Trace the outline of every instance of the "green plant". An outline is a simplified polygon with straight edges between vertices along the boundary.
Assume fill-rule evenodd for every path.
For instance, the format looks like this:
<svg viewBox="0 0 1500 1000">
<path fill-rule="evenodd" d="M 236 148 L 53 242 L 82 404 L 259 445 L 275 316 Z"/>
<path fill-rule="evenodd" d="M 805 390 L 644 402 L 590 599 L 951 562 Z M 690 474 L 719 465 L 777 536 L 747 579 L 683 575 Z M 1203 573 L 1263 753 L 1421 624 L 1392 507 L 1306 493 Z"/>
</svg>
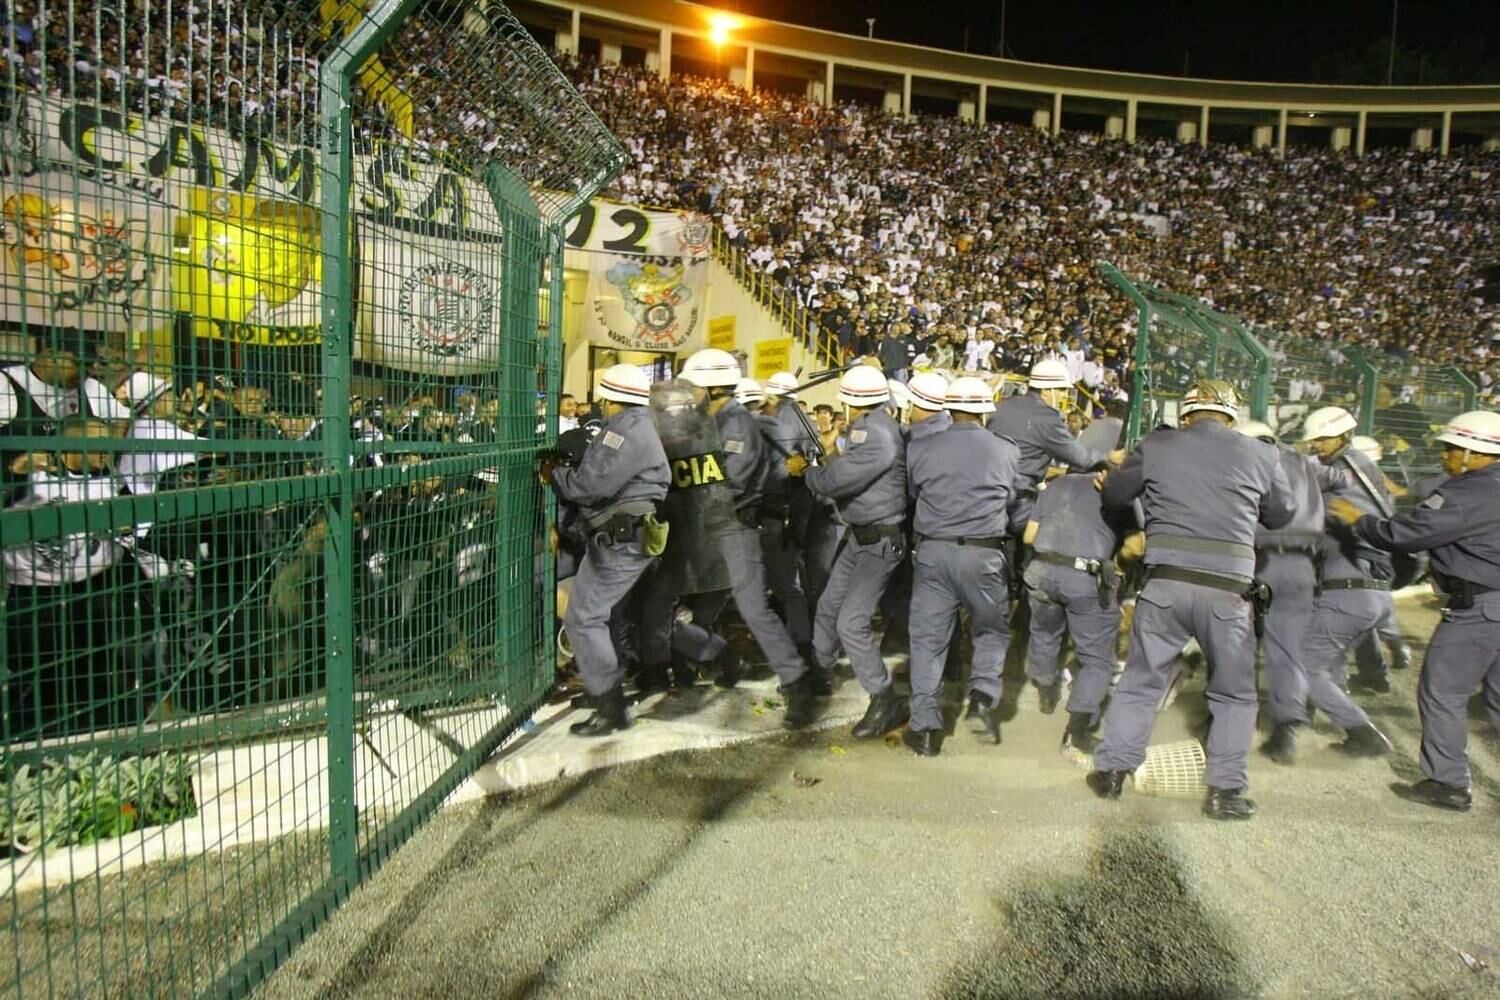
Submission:
<svg viewBox="0 0 1500 1000">
<path fill-rule="evenodd" d="M 21 852 L 92 843 L 126 834 L 143 827 L 166 824 L 197 814 L 191 781 L 193 761 L 178 754 L 162 754 L 116 759 L 91 753 L 43 760 L 41 764 L 17 763 L 0 753 L 0 772 L 6 783 L 5 797 L 0 802 L 0 846 Z"/>
</svg>

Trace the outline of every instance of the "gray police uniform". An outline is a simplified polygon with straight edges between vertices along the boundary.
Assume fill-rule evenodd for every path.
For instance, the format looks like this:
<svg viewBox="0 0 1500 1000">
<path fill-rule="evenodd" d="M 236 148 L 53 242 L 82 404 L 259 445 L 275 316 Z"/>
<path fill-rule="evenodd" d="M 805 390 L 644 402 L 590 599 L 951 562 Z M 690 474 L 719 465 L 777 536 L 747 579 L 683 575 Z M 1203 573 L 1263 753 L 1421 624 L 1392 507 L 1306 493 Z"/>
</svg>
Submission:
<svg viewBox="0 0 1500 1000">
<path fill-rule="evenodd" d="M 902 525 L 906 514 L 906 478 L 905 443 L 898 425 L 884 410 L 871 410 L 853 421 L 848 430 L 846 449 L 824 466 L 806 469 L 804 479 L 813 496 L 834 501 L 847 527 L 814 619 L 814 651 L 821 666 L 832 667 L 840 645 L 849 657 L 854 673 L 866 692 L 873 696 L 889 688 L 891 681 L 872 629 L 872 618 L 891 575 L 907 553 Z"/>
<path fill-rule="evenodd" d="M 1001 676 L 1009 641 L 1007 580 L 1003 549 L 1020 453 L 1011 442 L 988 434 L 980 423 L 953 423 L 945 413 L 912 426 L 907 447 L 908 488 L 914 503 L 914 553 L 909 625 L 910 639 L 911 729 L 942 731 L 941 689 L 945 662 L 960 606 L 970 613 L 973 643 L 970 691 L 998 705 L 1002 688 Z"/>
<path fill-rule="evenodd" d="M 1312 619 L 1302 651 L 1302 665 L 1311 686 L 1324 686 L 1318 674 L 1326 675 L 1328 684 L 1336 689 L 1341 688 L 1347 675 L 1346 658 L 1351 647 L 1379 621 L 1394 572 L 1389 555 L 1361 542 L 1346 530 L 1337 528 L 1322 539 L 1319 592 L 1313 606 Z M 1337 472 L 1356 467 L 1380 494 L 1382 503 L 1389 505 L 1383 478 L 1374 464 L 1365 454 L 1348 447 L 1329 464 Z M 1354 476 L 1345 472 L 1326 491 L 1326 496 L 1346 499 L 1366 514 L 1379 514 L 1381 508 Z M 1341 710 L 1324 709 L 1335 723 L 1344 729 L 1367 723 L 1369 719 L 1345 696 L 1334 700 Z"/>
<path fill-rule="evenodd" d="M 788 632 L 799 647 L 811 642 L 811 612 L 799 571 L 801 547 L 799 535 L 803 526 L 793 519 L 793 494 L 806 488 L 787 473 L 784 459 L 794 454 L 809 456 L 813 453 L 812 440 L 794 410 L 799 404 L 793 399 L 782 399 L 775 414 L 762 413 L 757 419 L 769 446 L 770 456 L 762 508 L 761 537 L 768 582 L 781 604 Z"/>
<path fill-rule="evenodd" d="M 1325 509 L 1322 490 L 1336 485 L 1333 471 L 1315 459 L 1286 446 L 1276 446 L 1296 503 L 1296 512 L 1290 522 L 1279 529 L 1258 528 L 1256 533 L 1257 579 L 1272 589 L 1272 603 L 1266 616 L 1262 648 L 1268 696 L 1267 705 L 1273 723 L 1305 723 L 1309 684 L 1302 665 L 1303 650 L 1312 616 L 1317 584 L 1317 564 L 1324 539 Z M 1317 682 L 1318 697 L 1325 695 L 1326 676 Z"/>
<path fill-rule="evenodd" d="M 1038 487 L 1051 464 L 1066 465 L 1080 471 L 1096 468 L 1107 460 L 1107 454 L 1095 451 L 1082 444 L 1071 434 L 1061 413 L 1043 400 L 1038 392 L 1033 391 L 1004 401 L 998 405 L 988 424 L 991 433 L 1013 441 L 1020 452 L 1019 481 L 1020 496 L 1012 523 L 1017 535 L 1023 530 L 1037 496 Z"/>
<path fill-rule="evenodd" d="M 1197 638 L 1210 664 L 1207 698 L 1212 718 L 1208 741 L 1208 786 L 1240 791 L 1248 786 L 1246 764 L 1255 726 L 1257 697 L 1254 673 L 1255 642 L 1251 604 L 1246 598 L 1255 566 L 1255 528 L 1258 521 L 1268 527 L 1283 527 L 1295 514 L 1295 501 L 1276 449 L 1205 418 L 1179 430 L 1160 430 L 1146 437 L 1121 468 L 1110 474 L 1102 494 L 1105 505 L 1122 509 L 1141 497 L 1146 519 L 1148 578 L 1136 604 L 1130 658 L 1105 718 L 1105 734 L 1093 760 L 1099 770 L 1134 770 L 1142 764 L 1160 699 L 1169 681 L 1172 665 L 1190 638 Z"/>
<path fill-rule="evenodd" d="M 715 416 L 724 453 L 727 474 L 734 497 L 738 522 L 722 535 L 723 554 L 729 570 L 732 596 L 740 615 L 783 687 L 802 677 L 806 667 L 783 621 L 771 610 L 766 594 L 766 577 L 759 531 L 760 513 L 771 454 L 755 416 L 732 398 Z"/>
<path fill-rule="evenodd" d="M 573 583 L 564 623 L 586 692 L 597 697 L 621 685 L 622 674 L 608 625 L 614 607 L 625 598 L 652 561 L 644 552 L 640 518 L 653 511 L 666 495 L 669 478 L 668 461 L 647 408 L 630 406 L 608 421 L 585 451 L 578 468 L 559 467 L 552 472 L 552 487 L 560 499 L 579 505 L 588 539 L 587 549 Z"/>
<path fill-rule="evenodd" d="M 1115 653 L 1121 614 L 1117 587 L 1101 586 L 1101 573 L 1113 579 L 1113 559 L 1123 537 L 1133 526 L 1132 512 L 1105 508 L 1091 474 L 1072 474 L 1052 480 L 1040 494 L 1030 518 L 1039 524 L 1031 559 L 1025 573 L 1031 617 L 1026 675 L 1040 685 L 1050 687 L 1059 681 L 1061 647 L 1065 631 L 1072 635 L 1080 670 L 1071 687 L 1067 711 L 1088 713 L 1096 722 L 1115 667 Z"/>
<path fill-rule="evenodd" d="M 1388 520 L 1366 515 L 1355 525 L 1355 533 L 1364 541 L 1387 551 L 1430 552 L 1433 581 L 1449 597 L 1442 618 L 1428 645 L 1418 687 L 1418 704 L 1422 725 L 1421 769 L 1428 777 L 1451 786 L 1467 788 L 1471 782 L 1466 754 L 1468 701 L 1476 690 L 1481 689 L 1491 725 L 1500 726 L 1500 467 L 1500 463 L 1451 478 L 1411 512 Z"/>
</svg>

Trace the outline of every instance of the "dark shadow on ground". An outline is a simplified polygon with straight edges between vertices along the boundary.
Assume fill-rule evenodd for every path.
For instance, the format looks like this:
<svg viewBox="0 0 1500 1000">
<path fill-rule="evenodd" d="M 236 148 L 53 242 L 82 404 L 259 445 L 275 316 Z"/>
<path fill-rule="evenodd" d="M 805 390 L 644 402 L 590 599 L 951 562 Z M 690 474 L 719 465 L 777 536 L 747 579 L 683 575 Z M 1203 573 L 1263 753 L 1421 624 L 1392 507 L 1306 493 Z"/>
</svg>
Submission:
<svg viewBox="0 0 1500 1000">
<path fill-rule="evenodd" d="M 1105 832 L 1082 877 L 1037 880 L 998 902 L 1005 927 L 950 972 L 939 995 L 948 998 L 1195 998 L 1234 998 L 1255 995 L 1258 986 L 1236 956 L 1238 948 L 1233 933 L 1204 908 L 1194 896 L 1177 854 L 1160 833 L 1148 827 Z"/>
</svg>

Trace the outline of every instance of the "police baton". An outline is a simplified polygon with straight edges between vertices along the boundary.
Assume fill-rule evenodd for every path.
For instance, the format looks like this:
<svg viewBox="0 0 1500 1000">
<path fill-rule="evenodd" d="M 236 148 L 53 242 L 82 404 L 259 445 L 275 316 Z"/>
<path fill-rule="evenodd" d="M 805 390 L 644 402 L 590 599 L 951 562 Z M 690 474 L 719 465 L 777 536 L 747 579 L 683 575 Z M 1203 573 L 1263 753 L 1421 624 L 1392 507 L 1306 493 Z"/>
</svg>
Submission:
<svg viewBox="0 0 1500 1000">
<path fill-rule="evenodd" d="M 826 459 L 826 452 L 821 443 L 820 436 L 799 403 L 791 408 L 807 436 L 812 442 L 813 453 L 812 457 L 817 463 Z M 798 392 L 824 383 L 840 376 L 850 368 L 863 362 L 855 361 L 842 366 L 828 368 L 814 373 L 804 382 L 800 382 L 797 387 Z M 799 366 L 793 374 L 795 378 L 800 378 L 803 369 Z"/>
</svg>

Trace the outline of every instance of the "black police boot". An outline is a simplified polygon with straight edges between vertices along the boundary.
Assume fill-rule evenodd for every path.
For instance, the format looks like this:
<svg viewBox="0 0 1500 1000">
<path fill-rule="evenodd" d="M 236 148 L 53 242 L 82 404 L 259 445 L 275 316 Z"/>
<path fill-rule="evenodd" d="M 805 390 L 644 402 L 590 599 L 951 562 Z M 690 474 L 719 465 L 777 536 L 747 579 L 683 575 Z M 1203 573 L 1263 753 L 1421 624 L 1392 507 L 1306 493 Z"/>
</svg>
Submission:
<svg viewBox="0 0 1500 1000">
<path fill-rule="evenodd" d="M 1393 748 L 1388 739 L 1372 724 L 1368 723 L 1346 731 L 1345 741 L 1335 745 L 1336 749 L 1350 756 L 1357 757 L 1377 757 L 1391 752 Z"/>
<path fill-rule="evenodd" d="M 738 656 L 726 649 L 717 658 L 718 670 L 714 680 L 716 686 L 725 689 L 731 689 L 737 686 L 742 676 L 741 668 L 742 664 Z"/>
<path fill-rule="evenodd" d="M 643 698 L 653 693 L 667 690 L 670 685 L 669 678 L 669 667 L 664 664 L 641 664 L 636 674 L 636 698 Z"/>
<path fill-rule="evenodd" d="M 998 700 L 993 701 L 986 695 L 975 693 L 971 695 L 965 719 L 970 723 L 970 730 L 982 740 L 998 745 L 1002 742 L 1001 731 L 1000 710 Z"/>
<path fill-rule="evenodd" d="M 1275 725 L 1272 734 L 1259 748 L 1261 753 L 1277 763 L 1286 766 L 1295 765 L 1297 749 L 1297 733 L 1298 725 L 1294 723 L 1280 723 Z"/>
<path fill-rule="evenodd" d="M 1431 779 L 1426 779 L 1411 785 L 1393 785 L 1392 789 L 1399 797 L 1408 801 L 1453 811 L 1466 812 L 1472 808 L 1472 796 L 1467 788 L 1451 785 Z"/>
<path fill-rule="evenodd" d="M 1049 715 L 1054 714 L 1060 702 L 1062 691 L 1062 684 L 1060 680 L 1049 685 L 1036 684 L 1038 692 L 1041 714 Z"/>
<path fill-rule="evenodd" d="M 796 645 L 799 655 L 805 663 L 814 664 L 817 662 L 813 647 L 811 643 L 804 643 Z"/>
<path fill-rule="evenodd" d="M 693 661 L 679 654 L 674 654 L 671 666 L 672 687 L 683 690 L 689 690 L 694 687 L 698 679 L 698 665 Z"/>
<path fill-rule="evenodd" d="M 782 727 L 789 730 L 796 730 L 804 728 L 811 724 L 817 718 L 817 696 L 814 691 L 811 677 L 806 672 L 795 681 L 779 688 L 786 704 Z"/>
<path fill-rule="evenodd" d="M 1386 694 L 1392 691 L 1387 675 L 1382 674 L 1357 674 L 1350 679 L 1349 686 L 1351 691 L 1365 693 Z"/>
<path fill-rule="evenodd" d="M 881 692 L 871 697 L 867 710 L 859 722 L 853 727 L 851 735 L 857 739 L 875 739 L 904 725 L 909 717 L 909 703 L 907 699 L 899 696 L 893 684 Z"/>
<path fill-rule="evenodd" d="M 902 742 L 917 755 L 925 757 L 934 757 L 940 755 L 944 734 L 942 730 L 909 730 L 902 735 Z"/>
<path fill-rule="evenodd" d="M 833 684 L 829 673 L 821 667 L 813 663 L 808 666 L 806 676 L 808 677 L 811 688 L 815 696 L 825 698 L 831 696 L 833 692 Z"/>
<path fill-rule="evenodd" d="M 1209 787 L 1203 807 L 1204 816 L 1217 820 L 1248 820 L 1256 814 L 1257 808 L 1253 801 L 1245 797 L 1242 789 L 1224 789 Z"/>
<path fill-rule="evenodd" d="M 1069 720 L 1062 741 L 1063 748 L 1073 748 L 1084 754 L 1092 753 L 1099 743 L 1094 734 L 1094 725 L 1091 713 L 1069 711 Z"/>
<path fill-rule="evenodd" d="M 1086 777 L 1086 782 L 1089 787 L 1098 797 L 1111 800 L 1120 798 L 1126 778 L 1130 775 L 1131 771 L 1121 770 L 1096 770 L 1089 773 Z"/>
<path fill-rule="evenodd" d="M 627 711 L 625 696 L 621 687 L 617 686 L 594 699 L 594 714 L 588 719 L 570 726 L 570 732 L 574 735 L 588 737 L 597 737 L 604 736 L 616 731 L 629 728 L 632 724 Z"/>
<path fill-rule="evenodd" d="M 1391 646 L 1391 669 L 1398 670 L 1405 670 L 1411 667 L 1411 651 L 1405 642 L 1397 642 Z"/>
</svg>

